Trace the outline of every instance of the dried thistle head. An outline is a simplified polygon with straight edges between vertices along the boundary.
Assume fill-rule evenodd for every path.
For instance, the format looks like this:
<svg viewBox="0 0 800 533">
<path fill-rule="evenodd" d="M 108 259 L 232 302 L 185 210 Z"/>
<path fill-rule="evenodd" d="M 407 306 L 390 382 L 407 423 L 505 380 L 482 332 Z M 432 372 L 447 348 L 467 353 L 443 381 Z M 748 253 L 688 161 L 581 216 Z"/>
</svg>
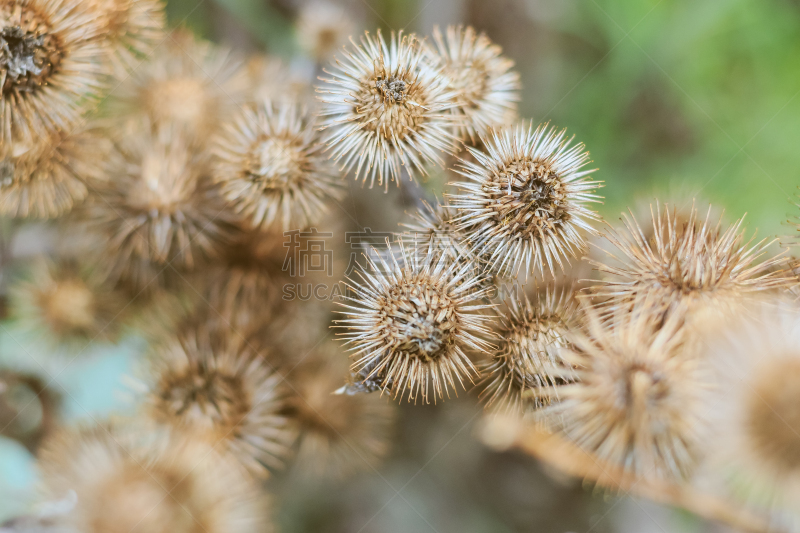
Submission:
<svg viewBox="0 0 800 533">
<path fill-rule="evenodd" d="M 388 260 L 380 256 L 379 264 L 367 257 L 369 271 L 357 271 L 361 281 L 351 280 L 347 285 L 353 296 L 347 296 L 346 310 L 340 312 L 347 317 L 337 322 L 337 326 L 343 330 L 340 334 L 352 353 L 354 372 L 358 374 L 364 369 L 370 369 L 365 378 L 378 381 L 382 390 L 401 399 L 407 394 L 409 401 L 416 401 L 421 394 L 424 403 L 428 403 L 431 390 L 435 399 L 449 396 L 450 388 L 456 389 L 456 380 L 463 389 L 465 379 L 472 381 L 478 373 L 466 353 L 469 349 L 484 353 L 492 346 L 481 337 L 490 334 L 485 324 L 489 317 L 480 311 L 492 306 L 478 303 L 488 292 L 469 265 L 457 266 L 441 258 L 427 257 L 423 259 L 408 254 L 402 244 L 400 263 L 390 251 Z"/>
<path fill-rule="evenodd" d="M 352 395 L 334 394 L 340 383 L 341 375 L 346 366 L 346 360 L 341 353 L 323 348 L 313 355 L 311 361 L 302 365 L 289 376 L 292 391 L 288 412 L 300 429 L 299 445 L 294 464 L 303 474 L 340 479 L 357 472 L 376 468 L 390 450 L 395 419 L 395 408 L 384 398 L 378 395 Z"/>
<path fill-rule="evenodd" d="M 208 447 L 183 435 L 134 434 L 134 430 L 117 423 L 63 430 L 45 443 L 41 453 L 40 463 L 45 496 L 61 500 L 74 491 L 76 503 L 67 513 L 55 515 L 56 524 L 66 530 L 90 533 L 130 533 L 134 531 L 147 531 L 157 533 L 219 533 L 231 531 L 258 533 L 272 530 L 266 512 L 266 501 L 259 489 L 224 457 Z"/>
<path fill-rule="evenodd" d="M 581 232 L 596 233 L 589 223 L 599 219 L 598 215 L 587 208 L 587 203 L 600 201 L 593 192 L 602 183 L 586 179 L 591 170 L 582 170 L 589 158 L 583 144 L 571 145 L 565 131 L 541 125 L 537 129 L 522 124 L 496 132 L 486 139 L 486 153 L 468 148 L 476 162 L 462 160 L 458 173 L 469 181 L 453 183 L 460 189 L 459 194 L 449 195 L 451 205 L 459 211 L 454 221 L 466 235 L 473 247 L 473 253 L 487 256 L 491 269 L 501 275 L 515 275 L 520 272 L 544 274 L 545 265 L 552 274 L 554 262 L 564 269 L 562 259 L 578 256 L 586 245 Z"/>
<path fill-rule="evenodd" d="M 68 0 L 8 0 L 0 3 L 0 158 L 19 155 L 25 151 L 44 146 L 49 135 L 70 130 L 107 83 L 103 71 L 105 50 L 100 39 L 101 28 L 81 3 Z"/>
<path fill-rule="evenodd" d="M 258 476 L 267 475 L 269 469 L 281 468 L 296 435 L 287 418 L 281 414 L 286 398 L 282 377 L 274 372 L 262 353 L 258 352 L 249 342 L 233 332 L 212 335 L 206 328 L 190 328 L 177 334 L 177 338 L 155 349 L 148 362 L 147 379 L 149 383 L 144 409 L 144 415 L 155 421 L 180 429 L 209 444 L 232 453 L 248 471 Z"/>
<path fill-rule="evenodd" d="M 108 150 L 108 144 L 93 131 L 82 128 L 70 133 L 60 132 L 42 138 L 43 145 L 27 151 L 16 157 L 8 157 L 0 162 L 0 214 L 13 217 L 51 218 L 60 216 L 68 212 L 87 197 L 89 191 L 87 184 L 103 178 L 99 161 Z"/>
<path fill-rule="evenodd" d="M 119 62 L 121 67 L 129 71 L 134 69 L 137 65 L 137 60 L 142 60 L 152 52 L 167 37 L 164 32 L 165 22 L 164 3 L 160 0 L 88 0 L 90 8 L 97 17 L 102 27 L 102 34 L 107 43 L 112 61 Z"/>
<path fill-rule="evenodd" d="M 786 286 L 790 283 L 789 276 L 782 267 L 787 260 L 782 254 L 756 263 L 758 259 L 765 255 L 771 242 L 765 239 L 753 244 L 753 239 L 745 240 L 742 218 L 724 229 L 721 219 L 716 222 L 710 218 L 711 206 L 705 219 L 700 219 L 694 206 L 686 220 L 676 217 L 674 209 L 656 204 L 655 210 L 651 208 L 652 230 L 643 230 L 633 215 L 624 217 L 624 232 L 618 233 L 612 230 L 606 236 L 616 249 L 616 253 L 609 252 L 614 264 L 592 262 L 598 270 L 612 276 L 594 289 L 594 294 L 607 300 L 600 305 L 610 310 L 618 306 L 630 306 L 637 300 L 648 298 L 659 303 L 665 311 L 680 305 L 696 310 L 699 305 L 731 302 L 745 294 Z M 652 231 L 650 240 L 643 236 Z"/>
<path fill-rule="evenodd" d="M 345 7 L 325 0 L 313 0 L 303 4 L 298 14 L 296 22 L 298 44 L 318 63 L 322 63 L 330 59 L 341 46 L 347 43 L 348 38 L 355 30 L 355 22 L 348 17 L 348 13 Z"/>
<path fill-rule="evenodd" d="M 253 225 L 266 229 L 274 225 L 282 227 L 283 231 L 306 228 L 318 222 L 327 209 L 327 200 L 341 197 L 336 179 L 323 154 L 314 116 L 292 104 L 273 104 L 266 101 L 254 108 L 246 108 L 217 137 L 213 151 L 215 155 L 214 179 L 222 195 L 233 209 Z"/>
<path fill-rule="evenodd" d="M 104 282 L 96 270 L 69 258 L 62 258 L 56 261 L 40 258 L 30 268 L 28 278 L 10 287 L 12 302 L 12 313 L 24 328 L 46 338 L 55 345 L 83 349 L 93 341 L 117 341 L 121 332 L 127 302 L 122 294 Z"/>
<path fill-rule="evenodd" d="M 486 136 L 493 129 L 512 124 L 517 116 L 517 103 L 520 99 L 519 91 L 521 87 L 518 73 L 512 71 L 513 61 L 503 56 L 501 47 L 495 44 L 483 33 L 479 34 L 470 26 L 448 26 L 444 35 L 437 26 L 432 30 L 435 49 L 431 49 L 431 56 L 441 67 L 449 88 L 455 95 L 456 106 L 451 111 L 460 117 L 456 124 L 457 137 L 462 140 L 470 139 L 473 143 L 478 136 Z"/>
<path fill-rule="evenodd" d="M 133 70 L 109 100 L 109 111 L 113 116 L 128 117 L 134 121 L 139 121 L 143 110 L 155 131 L 164 127 L 174 127 L 193 143 L 204 143 L 232 113 L 240 110 L 245 84 L 240 62 L 228 51 L 206 42 L 199 41 L 186 32 L 172 32 L 158 48 L 151 61 Z"/>
<path fill-rule="evenodd" d="M 683 327 L 683 317 L 676 313 L 669 316 L 665 322 L 651 302 L 644 302 L 630 311 L 616 314 L 612 323 L 604 322 L 596 309 L 585 309 L 586 333 L 575 331 L 568 335 L 570 345 L 562 351 L 562 358 L 575 368 L 576 381 L 559 387 L 559 401 L 544 410 L 544 415 L 561 427 L 566 436 L 602 461 L 625 469 L 637 477 L 654 478 L 680 478 L 690 473 L 698 454 L 698 442 L 703 418 L 702 397 L 708 381 Z"/>
<path fill-rule="evenodd" d="M 387 189 L 390 180 L 400 180 L 402 166 L 413 180 L 415 174 L 426 174 L 425 165 L 431 163 L 444 164 L 438 153 L 452 151 L 455 139 L 452 132 L 453 118 L 447 111 L 454 105 L 452 93 L 448 92 L 440 71 L 432 66 L 416 36 L 392 35 L 388 43 L 378 31 L 376 38 L 366 33 L 359 46 L 354 41 L 346 56 L 337 60 L 323 86 L 318 88 L 322 105 L 322 127 L 327 131 L 324 141 L 331 146 L 333 156 L 348 172 L 355 167 L 355 179 L 369 180 L 371 188 L 376 180 Z"/>
<path fill-rule="evenodd" d="M 122 278 L 141 290 L 154 281 L 157 286 L 173 268 L 187 270 L 194 268 L 199 259 L 214 255 L 217 249 L 226 239 L 233 219 L 210 185 L 205 160 L 191 149 L 188 140 L 177 131 L 166 129 L 154 134 L 146 126 L 136 133 L 118 141 L 104 165 L 108 180 L 96 186 L 96 194 L 80 213 L 94 234 L 102 236 L 105 250 L 103 260 L 112 278 Z"/>
<path fill-rule="evenodd" d="M 708 409 L 712 416 L 711 431 L 715 437 L 709 444 L 708 457 L 713 469 L 724 474 L 734 492 L 751 503 L 770 506 L 778 517 L 788 515 L 793 517 L 795 526 L 800 523 L 800 409 L 800 314 L 795 303 L 772 300 L 738 320 L 730 321 L 726 331 L 707 340 L 707 353 L 716 381 L 708 400 Z"/>
<path fill-rule="evenodd" d="M 558 290 L 553 286 L 548 286 L 544 291 L 537 293 L 532 304 L 526 293 L 507 302 L 507 312 L 501 315 L 500 322 L 496 332 L 498 350 L 491 352 L 489 359 L 481 365 L 481 374 L 485 376 L 481 396 L 488 407 L 519 414 L 547 405 L 553 397 L 557 398 L 560 385 L 574 380 L 569 365 L 561 358 L 561 351 L 567 347 L 567 335 L 577 327 L 577 303 L 571 290 Z"/>
</svg>

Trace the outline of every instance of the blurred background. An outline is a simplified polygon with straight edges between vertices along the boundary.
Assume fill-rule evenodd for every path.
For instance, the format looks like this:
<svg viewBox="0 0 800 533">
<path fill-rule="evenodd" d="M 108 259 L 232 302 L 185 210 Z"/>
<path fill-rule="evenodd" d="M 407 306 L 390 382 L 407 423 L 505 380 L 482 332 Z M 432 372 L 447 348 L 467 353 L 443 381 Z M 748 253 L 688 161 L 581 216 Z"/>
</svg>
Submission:
<svg viewBox="0 0 800 533">
<path fill-rule="evenodd" d="M 660 1 L 593 0 L 329 0 L 340 10 L 325 17 L 358 32 L 379 29 L 429 34 L 435 25 L 469 24 L 486 33 L 515 61 L 523 83 L 520 116 L 566 128 L 591 151 L 597 178 L 605 182 L 603 205 L 598 208 L 606 219 L 613 222 L 626 207 L 644 204 L 657 197 L 670 202 L 719 205 L 731 220 L 747 213 L 746 225 L 761 237 L 789 233 L 785 221 L 797 208 L 792 205 L 800 180 L 800 62 L 800 2 L 793 0 Z M 518 452 L 494 452 L 480 440 L 481 410 L 470 394 L 437 406 L 402 405 L 391 455 L 380 468 L 341 482 L 304 481 L 287 475 L 273 480 L 278 527 L 285 533 L 326 532 L 532 532 L 620 533 L 728 531 L 679 511 L 628 498 L 607 496 L 550 470 Z M 298 38 L 298 17 L 309 3 L 303 0 L 167 0 L 171 26 L 186 26 L 201 36 L 247 52 L 265 51 L 282 58 L 290 68 L 306 72 L 314 61 Z M 72 366 L 57 379 L 69 392 L 63 399 L 66 420 L 88 415 L 71 404 L 90 406 L 94 417 L 129 409 L 123 394 L 125 375 L 142 347 L 132 340 L 98 365 L 93 360 Z M 15 440 L 0 438 L 0 519 L 10 516 L 28 499 L 37 479 L 32 457 Z M 353 205 L 341 208 L 361 226 L 378 231 L 396 231 L 404 206 L 381 212 L 354 184 Z M 5 334 L 0 339 L 2 358 L 25 349 Z M 447 176 L 433 176 L 422 186 L 439 195 Z"/>
</svg>

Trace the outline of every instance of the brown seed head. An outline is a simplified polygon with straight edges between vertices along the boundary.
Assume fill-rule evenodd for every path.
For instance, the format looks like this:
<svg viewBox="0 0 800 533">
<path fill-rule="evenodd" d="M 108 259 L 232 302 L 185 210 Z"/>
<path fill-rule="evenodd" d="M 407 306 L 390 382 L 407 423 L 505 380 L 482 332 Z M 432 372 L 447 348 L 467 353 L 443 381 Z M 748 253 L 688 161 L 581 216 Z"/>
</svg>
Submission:
<svg viewBox="0 0 800 533">
<path fill-rule="evenodd" d="M 488 290 L 480 286 L 481 280 L 469 266 L 457 267 L 441 258 L 435 259 L 430 256 L 423 260 L 408 255 L 401 244 L 402 265 L 392 256 L 388 261 L 380 258 L 380 266 L 368 258 L 369 272 L 359 272 L 363 283 L 351 282 L 348 286 L 354 293 L 344 313 L 348 317 L 340 321 L 344 339 L 353 352 L 353 370 L 358 375 L 365 368 L 371 369 L 365 378 L 379 381 L 382 389 L 402 398 L 408 392 L 410 402 L 421 393 L 423 402 L 428 403 L 429 388 L 433 387 L 434 399 L 449 395 L 449 387 L 455 388 L 456 379 L 464 387 L 463 378 L 472 379 L 477 373 L 464 350 L 486 351 L 491 346 L 479 336 L 489 333 L 484 323 L 489 318 L 475 312 L 491 306 L 476 303 L 485 296 Z"/>
<path fill-rule="evenodd" d="M 280 414 L 285 400 L 281 376 L 274 373 L 261 354 L 254 351 L 249 343 L 234 333 L 210 336 L 208 332 L 201 329 L 179 332 L 178 339 L 156 349 L 147 372 L 150 382 L 145 411 L 146 415 L 154 420 L 189 432 L 212 445 L 232 452 L 249 471 L 257 475 L 267 475 L 267 468 L 280 468 L 295 435 L 286 418 Z"/>
<path fill-rule="evenodd" d="M 65 0 L 9 0 L 0 4 L 0 105 L 0 157 L 16 156 L 33 148 L 38 149 L 48 145 L 43 140 L 55 133 L 69 131 L 78 121 L 82 113 L 105 85 L 106 81 L 102 70 L 105 51 L 100 42 L 101 28 L 82 4 Z"/>
</svg>

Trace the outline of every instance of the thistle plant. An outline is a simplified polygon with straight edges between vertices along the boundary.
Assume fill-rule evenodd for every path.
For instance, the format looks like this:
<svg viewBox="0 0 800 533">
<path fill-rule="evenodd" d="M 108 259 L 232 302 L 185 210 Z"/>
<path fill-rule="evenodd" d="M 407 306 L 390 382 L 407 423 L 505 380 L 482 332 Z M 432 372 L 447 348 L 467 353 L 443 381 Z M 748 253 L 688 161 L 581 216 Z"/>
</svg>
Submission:
<svg viewBox="0 0 800 533">
<path fill-rule="evenodd" d="M 604 223 L 596 210 L 602 199 L 588 149 L 558 127 L 517 118 L 523 87 L 513 61 L 484 33 L 470 26 L 435 28 L 431 36 L 359 32 L 357 15 L 327 1 L 308 2 L 297 9 L 297 54 L 279 59 L 261 50 L 250 57 L 166 25 L 162 0 L 0 0 L 0 433 L 20 441 L 37 461 L 41 490 L 19 518 L 0 529 L 130 533 L 133 531 L 231 533 L 272 531 L 271 495 L 290 510 L 293 485 L 340 489 L 351 476 L 403 470 L 409 463 L 399 447 L 430 448 L 421 438 L 428 414 L 474 410 L 485 440 L 532 452 L 548 464 L 603 488 L 632 493 L 753 531 L 800 531 L 800 325 L 797 264 L 774 240 L 749 238 L 742 218 L 728 225 L 721 218 L 657 201 L 649 219 L 626 214 L 621 228 Z M 57 380 L 72 363 L 86 365 L 73 374 L 91 377 L 107 356 L 126 357 L 124 407 L 77 421 L 60 405 L 62 390 L 75 402 L 84 397 Z M 37 357 L 61 352 L 70 356 L 57 373 Z M 345 178 L 383 187 L 384 192 L 352 191 Z M 612 256 L 586 260 L 589 241 Z M 452 439 L 471 439 L 474 432 L 459 430 Z M 389 182 L 404 183 L 402 191 L 389 193 Z"/>
<path fill-rule="evenodd" d="M 335 161 L 341 161 L 341 168 L 349 172 L 355 168 L 355 178 L 370 182 L 370 188 L 377 181 L 387 189 L 390 181 L 400 181 L 402 166 L 412 176 L 426 173 L 425 166 L 429 163 L 444 164 L 440 153 L 452 151 L 455 145 L 454 118 L 447 112 L 455 105 L 454 96 L 442 80 L 440 69 L 436 68 L 415 35 L 392 34 L 387 42 L 379 31 L 376 36 L 366 34 L 358 45 L 354 40 L 346 56 L 338 58 L 324 85 L 317 89 L 321 94 L 323 126 L 326 130 L 325 142 L 330 145 Z"/>
<path fill-rule="evenodd" d="M 493 133 L 486 139 L 487 153 L 471 148 L 467 149 L 477 162 L 463 161 L 457 172 L 469 181 L 454 182 L 460 191 L 450 196 L 451 205 L 459 212 L 455 223 L 464 231 L 476 254 L 487 256 L 492 270 L 503 275 L 516 275 L 522 270 L 527 273 L 554 272 L 554 263 L 563 268 L 563 259 L 580 256 L 586 245 L 584 235 L 597 232 L 590 223 L 598 219 L 597 214 L 587 208 L 587 204 L 599 201 L 593 191 L 601 184 L 586 177 L 594 170 L 583 170 L 583 166 L 588 163 L 588 155 L 582 144 L 571 145 L 565 131 L 559 132 L 544 125 L 534 129 L 532 124 L 522 124 Z"/>
</svg>

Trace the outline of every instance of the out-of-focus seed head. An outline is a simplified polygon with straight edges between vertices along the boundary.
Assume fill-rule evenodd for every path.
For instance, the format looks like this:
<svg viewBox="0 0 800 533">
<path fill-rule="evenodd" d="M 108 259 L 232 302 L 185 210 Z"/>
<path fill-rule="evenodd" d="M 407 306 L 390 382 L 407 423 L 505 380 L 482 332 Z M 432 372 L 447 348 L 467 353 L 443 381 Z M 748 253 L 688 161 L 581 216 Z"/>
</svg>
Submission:
<svg viewBox="0 0 800 533">
<path fill-rule="evenodd" d="M 60 259 L 56 261 L 40 258 L 31 266 L 29 278 L 11 286 L 12 313 L 24 328 L 41 337 L 45 337 L 56 346 L 65 346 L 81 350 L 94 341 L 115 341 L 119 336 L 124 320 L 124 313 L 127 303 L 122 294 L 103 282 L 95 270 L 79 263 L 73 259 Z"/>
<path fill-rule="evenodd" d="M 454 117 L 447 112 L 454 104 L 452 93 L 448 91 L 439 69 L 433 67 L 416 36 L 392 35 L 387 43 L 379 31 L 376 37 L 366 34 L 359 45 L 353 42 L 346 56 L 338 58 L 323 86 L 318 88 L 322 104 L 322 126 L 326 131 L 325 141 L 331 146 L 333 156 L 348 172 L 355 168 L 355 179 L 362 178 L 372 186 L 376 180 L 387 188 L 390 180 L 400 180 L 402 166 L 413 180 L 415 174 L 426 174 L 425 166 L 429 163 L 444 164 L 438 152 L 451 152 L 455 145 L 452 130 Z"/>
<path fill-rule="evenodd" d="M 94 234 L 98 235 L 106 249 L 102 259 L 112 278 L 121 278 L 142 290 L 149 285 L 158 286 L 173 269 L 188 270 L 193 269 L 200 258 L 214 255 L 219 246 L 226 240 L 233 218 L 208 182 L 206 161 L 191 150 L 189 143 L 178 131 L 167 129 L 153 134 L 146 128 L 118 141 L 104 165 L 108 180 L 97 185 L 95 197 L 82 208 L 81 214 Z"/>
<path fill-rule="evenodd" d="M 537 293 L 533 304 L 525 293 L 522 298 L 514 297 L 509 300 L 507 313 L 503 314 L 496 332 L 499 349 L 490 353 L 490 357 L 481 367 L 485 387 L 481 395 L 487 406 L 502 411 L 524 414 L 528 411 L 549 404 L 552 398 L 557 398 L 560 385 L 574 380 L 571 367 L 561 358 L 561 351 L 567 347 L 567 334 L 577 327 L 577 305 L 571 290 L 559 290 L 548 286 L 543 293 Z"/>
<path fill-rule="evenodd" d="M 260 490 L 239 469 L 233 468 L 229 460 L 203 444 L 181 435 L 134 434 L 134 430 L 120 425 L 105 424 L 92 427 L 64 430 L 44 444 L 40 461 L 45 497 L 55 500 L 64 500 L 74 493 L 74 505 L 66 513 L 54 515 L 53 519 L 61 531 L 79 531 L 89 533 L 128 533 L 136 531 L 159 533 L 220 533 L 233 531 L 256 533 L 272 530 L 267 514 L 268 505 Z"/>
<path fill-rule="evenodd" d="M 576 331 L 568 335 L 569 346 L 561 352 L 564 360 L 575 367 L 576 382 L 559 386 L 559 400 L 543 411 L 562 428 L 567 437 L 602 461 L 625 469 L 636 476 L 651 478 L 680 478 L 688 474 L 695 465 L 703 422 L 702 399 L 708 381 L 691 344 L 682 328 L 683 318 L 674 313 L 665 321 L 652 302 L 645 302 L 631 311 L 615 315 L 613 323 L 604 323 L 596 309 L 586 308 L 586 333 Z"/>
<path fill-rule="evenodd" d="M 722 472 L 736 496 L 753 505 L 770 507 L 781 529 L 794 530 L 778 522 L 789 519 L 795 528 L 800 522 L 800 410 L 800 317 L 795 301 L 772 300 L 729 322 L 725 331 L 707 340 L 707 354 L 716 382 L 708 401 L 708 410 L 713 416 L 711 430 L 715 437 L 709 444 L 708 459 L 712 472 Z"/>
<path fill-rule="evenodd" d="M 334 175 L 325 157 L 321 154 L 323 147 L 319 141 L 315 117 L 295 105 L 287 104 L 274 105 L 263 101 L 256 109 L 247 108 L 217 136 L 214 149 L 216 156 L 214 178 L 223 196 L 234 210 L 254 225 L 266 229 L 278 224 L 284 231 L 306 228 L 318 222 L 327 209 L 326 200 L 341 198 Z"/>
<path fill-rule="evenodd" d="M 317 359 L 300 367 L 288 378 L 293 392 L 288 412 L 300 428 L 299 447 L 294 463 L 303 474 L 340 479 L 358 472 L 377 468 L 390 449 L 395 418 L 395 409 L 386 398 L 376 395 L 346 395 L 334 393 L 339 385 L 346 361 L 342 354 L 335 351 L 322 349 Z"/>
<path fill-rule="evenodd" d="M 29 150 L 16 157 L 10 157 L 0 161 L 0 214 L 13 217 L 52 218 L 67 213 L 86 198 L 92 181 L 104 179 L 99 162 L 110 148 L 107 142 L 88 129 L 80 129 L 71 133 L 56 133 L 46 137 L 47 141 L 43 146 Z"/>
<path fill-rule="evenodd" d="M 453 183 L 460 189 L 459 194 L 449 195 L 451 205 L 459 211 L 453 222 L 466 234 L 476 254 L 487 256 L 492 270 L 502 275 L 515 275 L 520 272 L 544 274 L 545 265 L 552 274 L 555 262 L 563 269 L 562 259 L 579 256 L 586 246 L 582 232 L 597 233 L 590 223 L 599 219 L 598 215 L 587 208 L 587 203 L 600 201 L 594 192 L 602 183 L 586 178 L 593 170 L 582 169 L 590 159 L 582 144 L 571 145 L 565 131 L 541 125 L 537 128 L 523 123 L 495 132 L 485 139 L 486 153 L 468 148 L 476 162 L 462 160 L 458 173 L 469 181 Z"/>
<path fill-rule="evenodd" d="M 325 0 L 314 0 L 304 3 L 298 15 L 296 23 L 298 44 L 318 63 L 322 63 L 330 59 L 341 46 L 347 43 L 348 38 L 354 31 L 356 26 L 353 20 L 349 18 L 347 9 L 342 5 L 338 5 Z"/>
<path fill-rule="evenodd" d="M 600 305 L 608 310 L 620 306 L 631 306 L 636 301 L 647 298 L 659 303 L 665 311 L 680 305 L 695 310 L 701 305 L 731 303 L 743 295 L 790 285 L 792 276 L 784 268 L 787 259 L 783 254 L 756 262 L 767 253 L 771 242 L 765 239 L 756 243 L 745 239 L 742 218 L 724 229 L 721 218 L 717 222 L 710 218 L 711 206 L 704 220 L 699 220 L 697 210 L 693 207 L 687 219 L 682 220 L 666 204 L 663 209 L 658 204 L 651 210 L 652 230 L 643 230 L 633 216 L 624 215 L 624 232 L 609 231 L 606 236 L 616 249 L 609 254 L 614 261 L 609 263 L 593 262 L 597 269 L 612 276 L 594 290 L 595 294 L 605 301 Z M 652 231 L 650 240 L 643 236 Z"/>
<path fill-rule="evenodd" d="M 444 36 L 437 26 L 433 31 L 434 48 L 431 52 L 433 59 L 440 65 L 447 80 L 449 88 L 455 95 L 456 104 L 452 112 L 460 116 L 456 126 L 457 136 L 462 140 L 470 139 L 473 143 L 478 136 L 487 136 L 491 129 L 509 125 L 517 118 L 517 103 L 520 99 L 519 91 L 521 87 L 518 73 L 512 71 L 513 61 L 503 56 L 501 47 L 495 44 L 483 33 L 479 34 L 471 26 L 448 26 Z"/>
<path fill-rule="evenodd" d="M 362 369 L 371 369 L 364 378 L 380 382 L 382 390 L 402 399 L 407 393 L 409 401 L 416 401 L 421 394 L 424 403 L 428 403 L 431 391 L 435 400 L 449 394 L 449 388 L 456 389 L 456 381 L 464 388 L 464 379 L 472 380 L 478 374 L 465 351 L 487 352 L 492 346 L 482 337 L 490 334 L 485 324 L 489 317 L 480 312 L 491 306 L 478 303 L 488 292 L 469 265 L 457 266 L 441 257 L 437 259 L 431 256 L 421 259 L 408 254 L 402 244 L 400 263 L 390 251 L 388 260 L 380 257 L 379 264 L 367 257 L 369 271 L 359 271 L 360 282 L 351 279 L 347 286 L 352 292 L 342 313 L 347 317 L 339 322 L 340 334 L 352 352 L 354 372 L 363 374 Z"/>
<path fill-rule="evenodd" d="M 281 376 L 273 372 L 261 353 L 256 352 L 248 342 L 232 331 L 212 336 L 204 328 L 192 329 L 177 334 L 177 339 L 156 348 L 150 359 L 147 375 L 150 382 L 144 408 L 145 415 L 154 420 L 188 432 L 212 445 L 233 453 L 243 466 L 256 475 L 267 475 L 267 469 L 281 468 L 296 434 L 287 419 L 281 413 L 286 400 Z"/>
<path fill-rule="evenodd" d="M 263 232 L 250 228 L 234 230 L 232 239 L 221 247 L 219 256 L 215 258 L 210 268 L 203 273 L 204 278 L 203 283 L 207 285 L 207 295 L 208 305 L 228 320 L 237 331 L 250 331 L 254 328 L 263 326 L 265 321 L 273 319 L 273 313 L 282 303 L 282 284 L 290 282 L 289 273 L 284 269 L 287 251 L 285 245 L 286 239 L 281 232 Z"/>
<path fill-rule="evenodd" d="M 97 16 L 102 26 L 102 34 L 107 43 L 112 61 L 119 61 L 121 67 L 129 71 L 136 67 L 138 61 L 150 55 L 160 43 L 168 38 L 164 32 L 165 22 L 164 3 L 160 0 L 89 0 L 92 9 Z"/>
<path fill-rule="evenodd" d="M 107 76 L 103 73 L 105 50 L 100 39 L 102 29 L 81 3 L 68 0 L 8 0 L 0 3 L 0 158 L 15 156 L 32 149 L 39 149 L 46 145 L 50 135 L 70 130 L 105 86 Z"/>
<path fill-rule="evenodd" d="M 173 32 L 167 36 L 166 41 L 158 47 L 152 55 L 153 59 L 132 71 L 129 76 L 114 92 L 109 101 L 109 113 L 118 117 L 128 117 L 135 122 L 139 122 L 143 110 L 155 131 L 166 127 L 173 127 L 194 144 L 202 144 L 234 113 L 239 111 L 244 98 L 245 80 L 240 63 L 229 51 L 195 39 L 187 33 Z"/>
</svg>

